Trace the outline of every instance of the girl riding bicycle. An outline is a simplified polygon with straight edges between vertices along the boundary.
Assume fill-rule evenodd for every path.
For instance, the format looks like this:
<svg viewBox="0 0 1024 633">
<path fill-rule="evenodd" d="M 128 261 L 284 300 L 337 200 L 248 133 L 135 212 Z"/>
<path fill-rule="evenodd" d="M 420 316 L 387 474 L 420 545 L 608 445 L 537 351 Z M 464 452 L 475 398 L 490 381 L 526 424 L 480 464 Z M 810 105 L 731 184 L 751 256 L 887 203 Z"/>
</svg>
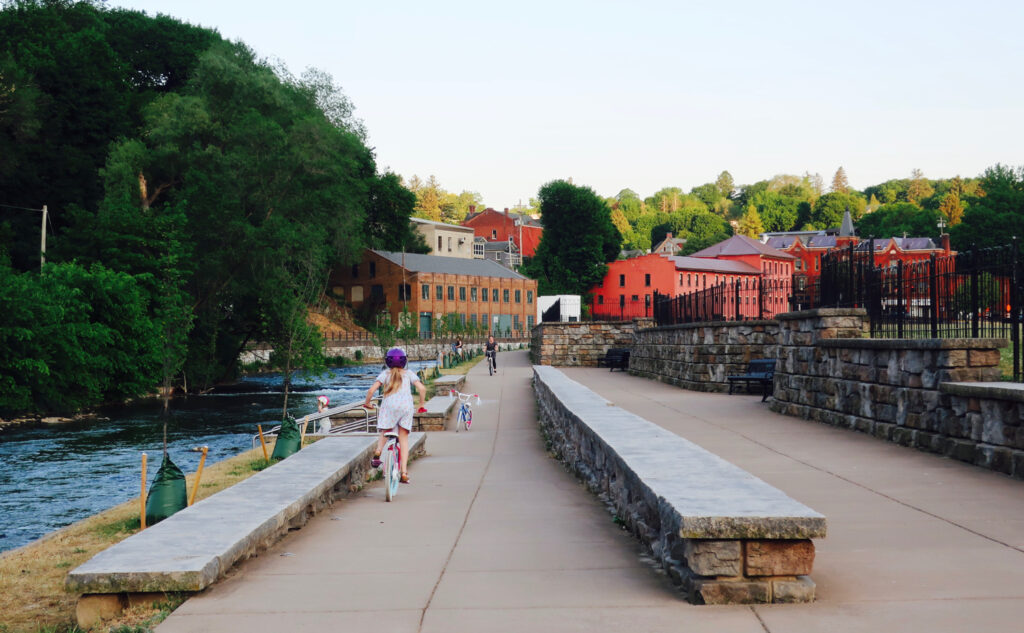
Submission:
<svg viewBox="0 0 1024 633">
<path fill-rule="evenodd" d="M 424 412 L 425 386 L 412 371 L 405 369 L 407 362 L 407 354 L 400 348 L 392 348 L 386 354 L 385 363 L 388 368 L 380 373 L 366 395 L 365 408 L 372 408 L 371 399 L 376 390 L 382 387 L 382 399 L 377 418 L 377 424 L 380 434 L 372 463 L 374 468 L 380 467 L 380 456 L 385 444 L 385 432 L 398 427 L 398 435 L 401 452 L 401 483 L 409 483 L 407 467 L 408 455 L 408 437 L 412 428 L 413 416 L 413 402 L 410 386 L 415 386 L 419 395 L 419 411 Z"/>
</svg>

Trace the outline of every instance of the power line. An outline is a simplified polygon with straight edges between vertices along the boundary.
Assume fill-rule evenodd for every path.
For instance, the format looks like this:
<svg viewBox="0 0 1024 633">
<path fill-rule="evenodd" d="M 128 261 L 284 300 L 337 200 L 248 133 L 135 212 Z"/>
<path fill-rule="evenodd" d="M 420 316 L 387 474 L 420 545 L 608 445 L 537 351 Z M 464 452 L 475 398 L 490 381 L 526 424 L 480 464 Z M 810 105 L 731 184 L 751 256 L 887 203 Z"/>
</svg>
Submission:
<svg viewBox="0 0 1024 633">
<path fill-rule="evenodd" d="M 0 207 L 12 209 L 31 211 L 37 212 L 41 212 L 43 210 L 40 208 L 29 208 L 17 206 L 12 205 L 0 204 Z"/>
</svg>

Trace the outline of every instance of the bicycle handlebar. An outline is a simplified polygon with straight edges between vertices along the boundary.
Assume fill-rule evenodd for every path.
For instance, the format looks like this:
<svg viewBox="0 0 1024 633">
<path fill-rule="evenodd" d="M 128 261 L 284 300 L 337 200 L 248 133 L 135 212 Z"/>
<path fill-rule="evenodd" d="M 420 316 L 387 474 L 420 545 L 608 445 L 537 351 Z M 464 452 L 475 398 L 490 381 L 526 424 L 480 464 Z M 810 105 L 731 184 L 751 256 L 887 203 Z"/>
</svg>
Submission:
<svg viewBox="0 0 1024 633">
<path fill-rule="evenodd" d="M 479 394 L 471 394 L 459 392 L 454 389 L 451 389 L 449 395 L 451 400 L 457 397 L 461 402 L 466 403 L 470 402 L 471 399 L 475 398 L 476 400 L 475 404 L 479 405 L 481 401 Z"/>
</svg>

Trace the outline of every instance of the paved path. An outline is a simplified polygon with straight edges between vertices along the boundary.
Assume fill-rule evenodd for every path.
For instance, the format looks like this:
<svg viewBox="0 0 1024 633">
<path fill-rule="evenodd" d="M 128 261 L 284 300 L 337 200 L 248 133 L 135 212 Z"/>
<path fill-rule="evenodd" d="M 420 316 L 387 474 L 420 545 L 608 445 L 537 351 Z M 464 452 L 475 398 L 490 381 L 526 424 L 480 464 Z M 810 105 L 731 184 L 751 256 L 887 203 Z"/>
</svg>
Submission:
<svg viewBox="0 0 1024 633">
<path fill-rule="evenodd" d="M 459 632 L 685 631 L 691 633 L 947 631 L 1021 630 L 1024 619 L 1024 484 L 944 459 L 892 446 L 857 434 L 772 414 L 756 397 L 701 394 L 606 370 L 567 370 L 568 374 L 618 404 L 681 434 L 760 477 L 829 517 L 829 538 L 819 541 L 814 575 L 820 600 L 812 605 L 697 607 L 681 601 L 665 578 L 644 560 L 636 543 L 616 526 L 600 503 L 546 454 L 538 430 L 526 353 L 501 353 L 501 373 L 489 378 L 481 365 L 470 373 L 467 389 L 482 394 L 471 433 L 429 433 L 426 457 L 411 466 L 412 485 L 403 487 L 395 503 L 385 504 L 380 483 L 335 506 L 213 588 L 187 601 L 158 628 L 158 633 L 217 631 L 294 631 Z"/>
</svg>

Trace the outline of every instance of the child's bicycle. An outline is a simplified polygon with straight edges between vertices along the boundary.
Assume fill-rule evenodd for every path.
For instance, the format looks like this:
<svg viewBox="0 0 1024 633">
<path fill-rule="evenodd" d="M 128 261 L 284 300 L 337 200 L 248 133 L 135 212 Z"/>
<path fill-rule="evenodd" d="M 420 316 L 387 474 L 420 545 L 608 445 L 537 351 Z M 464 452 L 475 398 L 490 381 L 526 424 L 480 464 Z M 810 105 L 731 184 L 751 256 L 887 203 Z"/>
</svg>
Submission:
<svg viewBox="0 0 1024 633">
<path fill-rule="evenodd" d="M 471 400 L 475 397 L 477 405 L 481 404 L 479 395 L 462 393 L 452 389 L 450 392 L 450 398 L 458 398 L 461 404 L 460 405 L 456 422 L 456 432 L 459 432 L 461 426 L 467 431 L 471 428 L 472 420 Z"/>
</svg>

